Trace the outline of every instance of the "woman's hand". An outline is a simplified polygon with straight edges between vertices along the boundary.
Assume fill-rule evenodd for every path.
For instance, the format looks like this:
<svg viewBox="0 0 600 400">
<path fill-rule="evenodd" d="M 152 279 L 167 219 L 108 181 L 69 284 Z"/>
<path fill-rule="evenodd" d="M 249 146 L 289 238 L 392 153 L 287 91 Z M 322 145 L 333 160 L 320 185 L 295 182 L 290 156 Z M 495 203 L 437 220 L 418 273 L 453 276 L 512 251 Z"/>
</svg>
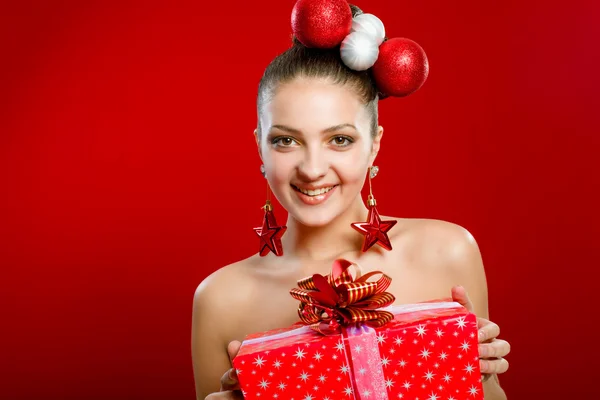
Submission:
<svg viewBox="0 0 600 400">
<path fill-rule="evenodd" d="M 494 374 L 500 374 L 506 372 L 509 366 L 508 361 L 504 358 L 510 351 L 510 345 L 507 341 L 497 338 L 500 332 L 499 326 L 487 319 L 478 317 L 477 320 L 480 363 L 480 368 L 484 382 L 490 378 Z M 474 307 L 465 290 L 462 286 L 457 286 L 452 288 L 452 296 L 453 300 L 461 304 L 471 312 L 474 312 Z"/>
<path fill-rule="evenodd" d="M 243 400 L 243 396 L 239 384 L 235 368 L 231 368 L 221 377 L 221 388 L 219 392 L 209 394 L 204 400 Z M 236 356 L 241 345 L 240 341 L 232 341 L 228 346 L 228 352 L 231 361 Z"/>
</svg>

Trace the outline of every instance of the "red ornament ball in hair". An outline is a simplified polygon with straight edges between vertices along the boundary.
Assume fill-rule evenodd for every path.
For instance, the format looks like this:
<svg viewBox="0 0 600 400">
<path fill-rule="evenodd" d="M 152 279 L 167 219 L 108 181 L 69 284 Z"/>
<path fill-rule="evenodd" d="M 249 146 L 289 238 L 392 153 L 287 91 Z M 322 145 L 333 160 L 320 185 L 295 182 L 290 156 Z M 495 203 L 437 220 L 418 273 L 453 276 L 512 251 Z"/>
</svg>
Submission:
<svg viewBox="0 0 600 400">
<path fill-rule="evenodd" d="M 340 44 L 345 37 L 349 34 L 352 26 L 352 13 L 349 5 L 346 0 L 298 0 L 293 8 L 291 21 L 293 33 L 299 41 L 307 47 L 320 48 L 333 48 Z"/>
<path fill-rule="evenodd" d="M 407 96 L 419 89 L 423 84 L 427 78 L 429 71 L 429 66 L 427 57 L 423 49 L 415 42 L 406 38 L 393 38 L 383 42 L 379 48 L 379 56 L 372 69 L 379 90 L 383 93 L 392 96 L 400 97 Z"/>
</svg>

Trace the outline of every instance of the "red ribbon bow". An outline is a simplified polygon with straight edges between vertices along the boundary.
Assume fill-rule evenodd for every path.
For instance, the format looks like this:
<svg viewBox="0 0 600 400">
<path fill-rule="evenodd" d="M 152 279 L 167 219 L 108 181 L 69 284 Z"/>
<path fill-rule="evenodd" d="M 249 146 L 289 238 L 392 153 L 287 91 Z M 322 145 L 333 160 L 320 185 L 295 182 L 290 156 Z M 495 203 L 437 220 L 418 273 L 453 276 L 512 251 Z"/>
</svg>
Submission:
<svg viewBox="0 0 600 400">
<path fill-rule="evenodd" d="M 392 313 L 376 309 L 390 305 L 395 301 L 395 297 L 390 293 L 384 291 L 391 285 L 391 278 L 380 271 L 373 271 L 362 276 L 358 270 L 356 279 L 354 279 L 349 269 L 353 264 L 347 260 L 339 259 L 334 262 L 331 273 L 327 277 L 317 274 L 297 281 L 299 288 L 291 288 L 290 295 L 301 302 L 298 309 L 299 317 L 304 324 L 310 325 L 312 329 L 325 335 L 339 333 L 342 325 L 347 326 L 358 323 L 363 323 L 372 327 L 379 327 L 384 325 L 395 317 Z M 381 278 L 374 282 L 367 282 L 368 278 L 381 273 Z"/>
</svg>

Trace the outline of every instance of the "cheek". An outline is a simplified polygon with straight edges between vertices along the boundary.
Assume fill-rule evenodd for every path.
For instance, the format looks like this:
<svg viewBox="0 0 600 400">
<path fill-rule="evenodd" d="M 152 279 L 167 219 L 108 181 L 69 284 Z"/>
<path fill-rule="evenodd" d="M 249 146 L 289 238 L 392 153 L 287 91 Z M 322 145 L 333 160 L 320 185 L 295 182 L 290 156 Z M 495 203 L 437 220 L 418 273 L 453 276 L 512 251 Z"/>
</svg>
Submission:
<svg viewBox="0 0 600 400">
<path fill-rule="evenodd" d="M 342 183 L 353 184 L 362 184 L 364 181 L 369 161 L 369 152 L 362 148 L 358 148 L 346 153 L 342 153 L 340 157 L 336 157 L 336 160 L 331 164 L 342 181 Z"/>
<path fill-rule="evenodd" d="M 283 183 L 287 184 L 297 163 L 296 156 L 292 153 L 283 153 L 274 151 L 268 148 L 264 153 L 264 157 L 263 158 L 267 175 L 271 184 L 276 185 Z"/>
</svg>

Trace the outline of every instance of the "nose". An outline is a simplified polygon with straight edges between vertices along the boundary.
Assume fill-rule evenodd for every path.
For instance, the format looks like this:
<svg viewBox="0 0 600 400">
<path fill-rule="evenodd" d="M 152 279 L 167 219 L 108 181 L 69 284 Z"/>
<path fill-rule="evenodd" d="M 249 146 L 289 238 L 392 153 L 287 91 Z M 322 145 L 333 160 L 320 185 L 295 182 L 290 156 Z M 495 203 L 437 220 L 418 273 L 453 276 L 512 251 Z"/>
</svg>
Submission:
<svg viewBox="0 0 600 400">
<path fill-rule="evenodd" d="M 304 156 L 303 157 L 297 168 L 298 174 L 301 179 L 307 181 L 316 181 L 325 176 L 328 169 L 328 164 L 323 150 L 315 147 L 316 148 L 305 148 Z"/>
</svg>

